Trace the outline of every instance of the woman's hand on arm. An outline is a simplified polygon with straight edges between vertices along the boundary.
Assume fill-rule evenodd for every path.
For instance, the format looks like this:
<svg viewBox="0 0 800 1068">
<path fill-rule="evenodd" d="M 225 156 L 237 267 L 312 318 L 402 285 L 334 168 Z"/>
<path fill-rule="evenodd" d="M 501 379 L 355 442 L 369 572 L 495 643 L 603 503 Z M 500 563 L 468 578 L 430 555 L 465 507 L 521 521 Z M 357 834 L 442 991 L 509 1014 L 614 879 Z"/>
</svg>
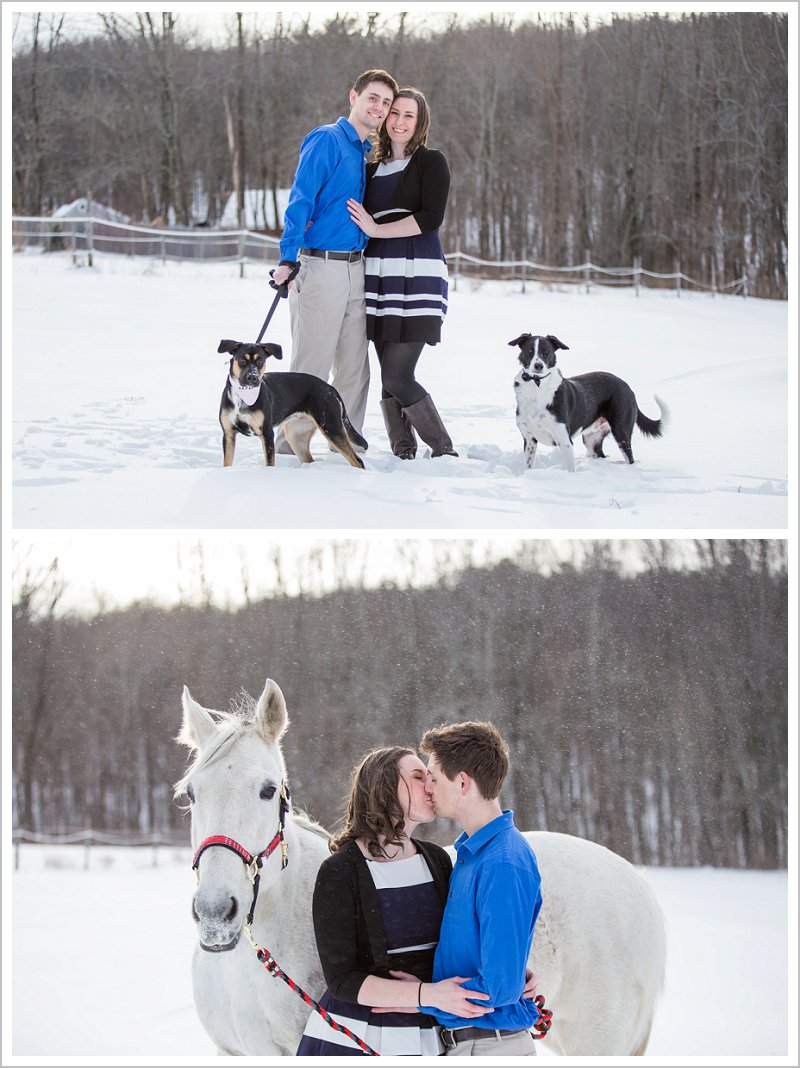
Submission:
<svg viewBox="0 0 800 1068">
<path fill-rule="evenodd" d="M 489 1001 L 489 994 L 462 988 L 461 984 L 468 982 L 468 977 L 454 977 L 431 984 L 422 984 L 422 1004 L 431 1006 L 459 1017 L 470 1019 L 482 1016 L 493 1011 L 493 1005 L 475 1004 L 476 1000 Z"/>
<path fill-rule="evenodd" d="M 378 225 L 370 214 L 366 210 L 361 203 L 352 198 L 347 201 L 347 207 L 352 221 L 369 237 L 377 237 Z"/>
<path fill-rule="evenodd" d="M 351 199 L 346 202 L 352 220 L 368 237 L 393 238 L 415 236 L 422 232 L 416 220 L 412 215 L 390 223 L 378 224 L 358 201 Z"/>
</svg>

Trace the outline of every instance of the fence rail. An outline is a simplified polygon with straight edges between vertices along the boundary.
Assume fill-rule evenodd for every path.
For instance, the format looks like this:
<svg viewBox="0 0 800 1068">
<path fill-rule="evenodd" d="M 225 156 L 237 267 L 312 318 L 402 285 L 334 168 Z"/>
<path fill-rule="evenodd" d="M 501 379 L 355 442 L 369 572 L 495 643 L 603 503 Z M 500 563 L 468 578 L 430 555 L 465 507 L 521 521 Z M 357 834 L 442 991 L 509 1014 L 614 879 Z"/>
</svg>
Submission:
<svg viewBox="0 0 800 1068">
<path fill-rule="evenodd" d="M 152 846 L 188 846 L 188 839 L 185 833 L 166 831 L 155 831 L 141 832 L 120 830 L 110 831 L 101 831 L 88 828 L 70 831 L 46 833 L 14 828 L 12 835 L 14 844 L 59 845 L 91 845 L 143 847 Z"/>
<path fill-rule="evenodd" d="M 191 849 L 187 833 L 164 831 L 136 832 L 120 830 L 114 831 L 101 831 L 86 829 L 56 833 L 38 832 L 17 828 L 12 831 L 12 839 L 14 850 L 14 866 L 17 871 L 20 867 L 21 856 L 20 847 L 25 845 L 83 847 L 83 867 L 88 870 L 91 866 L 92 850 L 98 847 L 119 847 L 143 849 L 148 848 L 152 849 L 152 866 L 158 865 L 158 852 L 160 848 L 179 849 Z"/>
<path fill-rule="evenodd" d="M 279 238 L 249 230 L 166 229 L 114 222 L 94 217 L 67 218 L 12 216 L 12 238 L 14 251 L 36 248 L 46 251 L 70 251 L 75 259 L 85 256 L 92 266 L 94 252 L 182 261 L 238 262 L 243 276 L 246 263 L 277 263 L 279 256 Z M 639 291 L 642 286 L 672 286 L 679 297 L 683 287 L 711 293 L 726 293 L 748 296 L 748 278 L 743 276 L 730 282 L 708 285 L 683 273 L 679 268 L 669 273 L 651 271 L 643 267 L 640 261 L 629 267 L 605 267 L 589 261 L 570 266 L 547 265 L 528 260 L 489 261 L 457 250 L 445 254 L 455 289 L 460 279 L 521 281 L 523 290 L 526 283 L 572 284 L 578 286 L 627 286 Z"/>
<path fill-rule="evenodd" d="M 138 226 L 105 220 L 95 217 L 65 218 L 12 216 L 12 237 L 14 251 L 21 251 L 27 248 L 39 248 L 45 251 L 71 251 L 76 258 L 79 254 L 90 257 L 97 252 L 173 260 L 199 260 L 207 262 L 272 262 L 278 259 L 279 239 L 252 231 L 240 230 L 172 229 Z"/>
</svg>

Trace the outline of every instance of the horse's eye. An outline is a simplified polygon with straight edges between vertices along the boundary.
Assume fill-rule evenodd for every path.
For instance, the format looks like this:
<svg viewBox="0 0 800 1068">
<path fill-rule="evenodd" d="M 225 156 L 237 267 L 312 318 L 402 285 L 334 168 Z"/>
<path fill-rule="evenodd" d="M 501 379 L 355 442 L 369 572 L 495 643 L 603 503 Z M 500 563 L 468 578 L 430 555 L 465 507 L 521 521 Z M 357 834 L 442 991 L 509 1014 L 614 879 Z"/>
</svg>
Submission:
<svg viewBox="0 0 800 1068">
<path fill-rule="evenodd" d="M 191 803 L 195 803 L 195 797 L 193 789 L 191 784 L 187 785 L 186 793 L 188 798 Z"/>
<path fill-rule="evenodd" d="M 276 786 L 268 784 L 265 784 L 260 791 L 260 798 L 266 800 L 271 800 L 274 796 L 276 792 Z"/>
</svg>

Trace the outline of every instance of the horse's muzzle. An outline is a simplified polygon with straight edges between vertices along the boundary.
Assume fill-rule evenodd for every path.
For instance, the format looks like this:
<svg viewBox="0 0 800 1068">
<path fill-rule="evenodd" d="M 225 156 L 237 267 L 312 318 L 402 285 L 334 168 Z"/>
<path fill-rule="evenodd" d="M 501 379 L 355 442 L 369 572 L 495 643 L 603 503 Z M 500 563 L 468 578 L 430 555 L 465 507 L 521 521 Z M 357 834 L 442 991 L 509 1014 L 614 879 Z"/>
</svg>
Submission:
<svg viewBox="0 0 800 1068">
<path fill-rule="evenodd" d="M 210 945 L 204 944 L 201 940 L 199 943 L 201 949 L 206 952 L 213 953 L 217 953 L 226 952 L 234 949 L 240 940 L 241 934 L 240 930 L 231 941 L 225 944 L 214 944 Z"/>
</svg>

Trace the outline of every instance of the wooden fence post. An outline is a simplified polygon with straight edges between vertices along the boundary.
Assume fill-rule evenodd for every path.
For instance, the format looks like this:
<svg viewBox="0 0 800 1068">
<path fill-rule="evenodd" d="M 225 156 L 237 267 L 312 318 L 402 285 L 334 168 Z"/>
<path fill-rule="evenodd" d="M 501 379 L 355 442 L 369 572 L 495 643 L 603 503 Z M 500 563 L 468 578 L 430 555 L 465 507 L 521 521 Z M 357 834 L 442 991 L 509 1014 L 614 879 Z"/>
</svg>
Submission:
<svg viewBox="0 0 800 1068">
<path fill-rule="evenodd" d="M 87 213 L 88 217 L 87 248 L 88 249 L 87 262 L 89 267 L 93 267 L 93 221 L 92 217 L 93 209 L 93 202 L 91 189 L 87 194 Z"/>
</svg>

